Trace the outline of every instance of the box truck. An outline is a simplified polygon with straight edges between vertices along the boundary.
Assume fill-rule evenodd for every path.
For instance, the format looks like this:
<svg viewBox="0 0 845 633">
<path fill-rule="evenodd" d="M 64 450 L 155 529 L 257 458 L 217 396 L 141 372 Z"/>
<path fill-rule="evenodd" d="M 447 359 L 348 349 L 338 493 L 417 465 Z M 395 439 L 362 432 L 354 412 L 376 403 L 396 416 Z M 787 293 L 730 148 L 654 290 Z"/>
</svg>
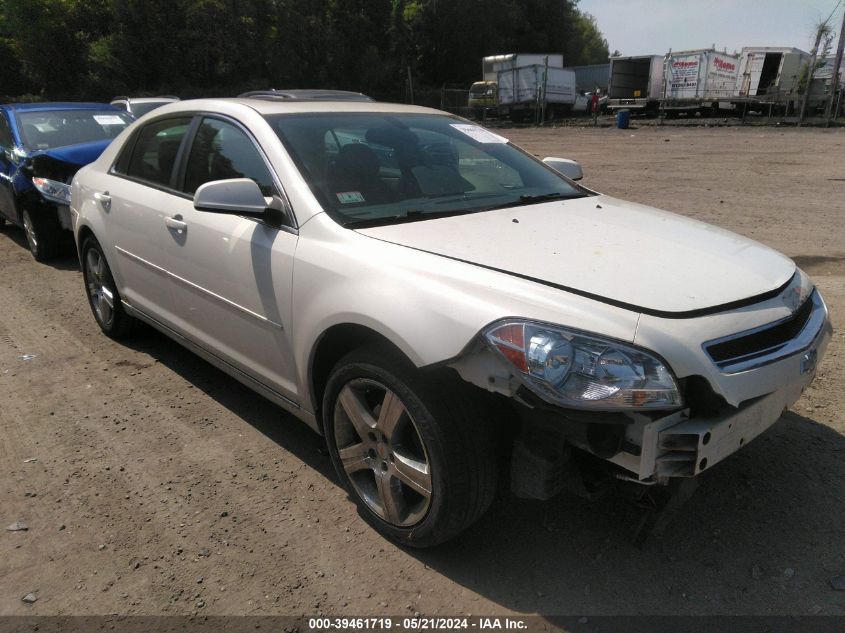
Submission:
<svg viewBox="0 0 845 633">
<path fill-rule="evenodd" d="M 506 71 L 512 71 L 518 68 L 538 65 L 551 68 L 563 68 L 563 55 L 558 53 L 520 53 L 518 54 L 503 54 L 484 57 L 482 61 L 482 81 L 475 82 L 471 85 L 468 98 L 468 106 L 476 117 L 480 119 L 484 118 L 489 110 L 498 109 L 499 104 L 498 97 L 499 93 L 498 84 L 499 73 Z"/>
<path fill-rule="evenodd" d="M 507 116 L 514 122 L 539 119 L 541 112 L 545 111 L 545 118 L 552 118 L 570 114 L 576 101 L 576 84 L 574 71 L 540 65 L 532 65 L 513 69 L 499 71 L 497 78 L 499 110 L 502 115 Z"/>
<path fill-rule="evenodd" d="M 739 60 L 738 56 L 719 52 L 711 48 L 667 53 L 664 62 L 664 80 L 662 100 L 663 107 L 668 116 L 672 116 L 680 112 L 691 112 L 714 113 L 721 108 L 730 110 L 737 77 Z"/>
<path fill-rule="evenodd" d="M 517 54 L 504 54 L 484 57 L 482 60 L 482 79 L 486 81 L 496 81 L 499 73 L 504 70 L 511 70 L 522 67 L 547 64 L 551 68 L 563 68 L 563 55 L 558 53 L 521 53 Z"/>
<path fill-rule="evenodd" d="M 811 58 L 810 54 L 795 48 L 781 47 L 744 47 L 740 53 L 738 73 L 735 86 L 735 102 L 740 104 L 750 102 L 761 104 L 773 104 L 788 113 L 795 110 L 800 103 L 799 82 L 803 67 L 807 67 Z"/>
<path fill-rule="evenodd" d="M 610 70 L 607 107 L 612 110 L 623 108 L 654 114 L 658 113 L 659 101 L 662 95 L 663 79 L 663 55 L 647 55 L 643 56 L 610 57 Z"/>
</svg>

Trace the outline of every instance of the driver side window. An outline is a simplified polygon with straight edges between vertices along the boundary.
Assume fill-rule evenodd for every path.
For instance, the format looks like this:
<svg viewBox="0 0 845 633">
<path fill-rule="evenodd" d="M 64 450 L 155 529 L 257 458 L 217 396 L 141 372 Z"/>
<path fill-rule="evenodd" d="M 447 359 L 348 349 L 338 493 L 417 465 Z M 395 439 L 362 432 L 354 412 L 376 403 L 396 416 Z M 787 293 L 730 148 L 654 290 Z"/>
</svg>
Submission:
<svg viewBox="0 0 845 633">
<path fill-rule="evenodd" d="M 235 125 L 213 118 L 205 118 L 200 125 L 194 138 L 186 167 L 183 192 L 193 195 L 202 184 L 213 181 L 240 178 L 249 178 L 256 182 L 265 196 L 274 195 L 276 189 L 270 171 L 251 138 Z"/>
</svg>

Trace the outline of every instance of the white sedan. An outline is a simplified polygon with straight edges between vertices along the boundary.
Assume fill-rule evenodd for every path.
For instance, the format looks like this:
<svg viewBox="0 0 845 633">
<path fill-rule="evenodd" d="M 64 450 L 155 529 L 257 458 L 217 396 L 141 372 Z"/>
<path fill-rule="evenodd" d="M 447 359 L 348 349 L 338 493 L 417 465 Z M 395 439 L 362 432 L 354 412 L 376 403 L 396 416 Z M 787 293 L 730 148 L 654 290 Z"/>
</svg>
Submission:
<svg viewBox="0 0 845 633">
<path fill-rule="evenodd" d="M 744 237 L 667 212 L 607 197 L 579 185 L 580 166 L 562 159 L 538 161 L 497 134 L 437 110 L 372 102 L 287 100 L 260 97 L 186 101 L 158 108 L 122 133 L 97 161 L 79 171 L 72 184 L 73 225 L 92 313 L 107 336 L 126 336 L 137 321 L 145 321 L 276 403 L 325 437 L 335 469 L 368 522 L 404 545 L 429 546 L 453 537 L 480 517 L 492 501 L 502 466 L 508 467 L 512 489 L 526 497 L 549 498 L 582 473 L 629 481 L 639 486 L 667 484 L 706 471 L 771 426 L 811 381 L 831 334 L 827 308 L 809 278 L 786 257 Z"/>
</svg>

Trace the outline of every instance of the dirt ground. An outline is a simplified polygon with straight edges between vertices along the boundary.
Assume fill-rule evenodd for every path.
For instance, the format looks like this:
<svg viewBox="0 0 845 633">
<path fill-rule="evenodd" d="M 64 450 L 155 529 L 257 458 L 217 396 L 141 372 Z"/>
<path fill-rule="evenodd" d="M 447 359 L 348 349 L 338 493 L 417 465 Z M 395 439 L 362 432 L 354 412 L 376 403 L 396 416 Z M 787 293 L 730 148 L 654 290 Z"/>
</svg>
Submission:
<svg viewBox="0 0 845 633">
<path fill-rule="evenodd" d="M 536 154 L 575 158 L 584 165 L 586 186 L 619 197 L 666 208 L 737 231 L 785 252 L 811 273 L 830 305 L 836 332 L 812 388 L 771 430 L 709 473 L 665 538 L 638 549 L 630 541 L 630 514 L 613 499 L 591 503 L 567 496 L 545 503 L 502 497 L 478 525 L 454 542 L 432 551 L 408 551 L 389 543 L 365 525 L 335 479 L 320 439 L 304 426 L 166 338 L 151 331 L 125 345 L 101 336 L 87 306 L 77 263 L 71 254 L 50 266 L 33 262 L 20 229 L 0 229 L 0 528 L 25 519 L 28 531 L 0 531 L 0 614 L 325 614 L 340 615 L 530 614 L 599 615 L 636 614 L 845 614 L 845 593 L 832 590 L 828 579 L 845 573 L 845 185 L 845 130 L 642 128 L 629 130 L 580 128 L 501 131 Z M 29 591 L 38 595 L 34 605 L 20 600 Z"/>
</svg>

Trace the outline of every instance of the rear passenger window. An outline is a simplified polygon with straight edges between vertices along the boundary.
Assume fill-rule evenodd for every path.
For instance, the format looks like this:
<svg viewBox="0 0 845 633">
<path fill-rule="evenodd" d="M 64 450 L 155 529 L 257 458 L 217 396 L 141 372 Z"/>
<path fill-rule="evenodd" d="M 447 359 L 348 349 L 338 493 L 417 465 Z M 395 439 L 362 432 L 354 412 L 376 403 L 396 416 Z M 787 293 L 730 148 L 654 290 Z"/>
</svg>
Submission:
<svg viewBox="0 0 845 633">
<path fill-rule="evenodd" d="M 238 178 L 249 178 L 256 182 L 265 196 L 274 195 L 275 189 L 270 171 L 254 143 L 241 129 L 229 123 L 211 118 L 205 118 L 201 123 L 194 138 L 186 167 L 184 191 L 192 196 L 202 184 L 213 181 Z"/>
<path fill-rule="evenodd" d="M 140 130 L 127 165 L 126 161 L 119 158 L 114 169 L 119 173 L 124 173 L 128 176 L 160 185 L 171 186 L 171 180 L 179 147 L 184 137 L 191 119 L 189 118 L 168 119 L 151 123 Z"/>
</svg>

